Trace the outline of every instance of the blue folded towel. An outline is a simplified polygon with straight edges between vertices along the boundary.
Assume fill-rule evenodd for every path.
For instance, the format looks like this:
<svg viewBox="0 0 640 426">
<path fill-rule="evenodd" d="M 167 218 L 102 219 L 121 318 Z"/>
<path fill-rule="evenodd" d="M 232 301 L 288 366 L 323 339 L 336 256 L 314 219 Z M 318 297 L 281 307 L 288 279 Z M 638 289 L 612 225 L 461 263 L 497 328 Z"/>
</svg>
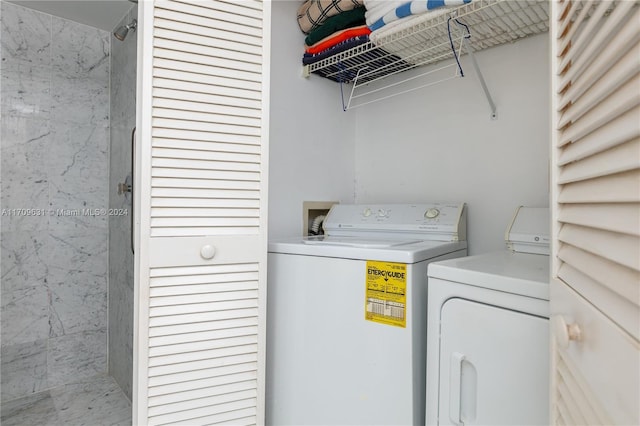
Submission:
<svg viewBox="0 0 640 426">
<path fill-rule="evenodd" d="M 374 31 L 389 23 L 408 16 L 424 13 L 438 8 L 450 6 L 458 6 L 472 2 L 469 0 L 418 0 L 416 1 L 410 1 L 399 6 L 394 10 L 387 13 L 368 27 L 373 31 Z"/>
</svg>

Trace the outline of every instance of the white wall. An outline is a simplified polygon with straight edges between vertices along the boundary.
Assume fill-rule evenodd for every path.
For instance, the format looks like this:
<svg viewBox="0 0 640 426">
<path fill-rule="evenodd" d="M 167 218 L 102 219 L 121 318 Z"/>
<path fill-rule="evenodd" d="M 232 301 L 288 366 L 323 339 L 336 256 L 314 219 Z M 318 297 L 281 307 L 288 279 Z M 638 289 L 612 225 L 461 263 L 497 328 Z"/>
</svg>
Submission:
<svg viewBox="0 0 640 426">
<path fill-rule="evenodd" d="M 269 239 L 302 235 L 302 201 L 329 201 L 354 202 L 355 122 L 352 115 L 342 112 L 339 94 L 339 86 L 333 82 L 317 76 L 303 78 L 301 73 L 304 35 L 297 26 L 296 12 L 300 2 L 286 1 L 273 1 L 273 22 L 271 70 L 269 204 Z"/>
<path fill-rule="evenodd" d="M 466 66 L 466 77 L 446 82 L 349 111 L 356 113 L 356 202 L 395 202 L 462 201 L 468 203 L 468 236 L 470 255 L 504 248 L 504 229 L 518 205 L 548 206 L 549 92 L 548 39 L 545 34 L 477 53 L 479 64 L 497 107 L 498 120 L 491 120 L 489 107 L 470 63 Z"/>
</svg>

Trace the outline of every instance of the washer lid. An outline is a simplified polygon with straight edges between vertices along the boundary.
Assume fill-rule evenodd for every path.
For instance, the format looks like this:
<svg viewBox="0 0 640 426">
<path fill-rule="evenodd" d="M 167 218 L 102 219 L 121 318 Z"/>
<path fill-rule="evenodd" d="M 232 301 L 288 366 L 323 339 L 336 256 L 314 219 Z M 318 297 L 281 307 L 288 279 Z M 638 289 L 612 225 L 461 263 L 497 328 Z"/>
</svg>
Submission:
<svg viewBox="0 0 640 426">
<path fill-rule="evenodd" d="M 336 258 L 358 260 L 376 260 L 411 264 L 435 258 L 446 254 L 457 253 L 461 255 L 466 255 L 467 241 L 453 241 L 449 242 L 433 241 L 367 239 L 341 237 L 329 240 L 336 243 L 326 242 L 318 244 L 315 237 L 308 237 L 304 239 L 298 238 L 270 241 L 268 245 L 269 254 L 276 254 L 297 255 Z M 316 241 L 309 243 L 309 239 Z"/>
</svg>

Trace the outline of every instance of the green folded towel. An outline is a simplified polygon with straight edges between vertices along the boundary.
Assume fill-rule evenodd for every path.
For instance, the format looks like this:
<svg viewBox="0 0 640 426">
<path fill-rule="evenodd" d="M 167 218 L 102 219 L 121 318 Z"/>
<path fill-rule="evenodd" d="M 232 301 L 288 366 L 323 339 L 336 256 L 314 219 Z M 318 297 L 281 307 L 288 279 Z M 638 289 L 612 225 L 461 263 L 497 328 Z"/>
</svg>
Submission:
<svg viewBox="0 0 640 426">
<path fill-rule="evenodd" d="M 365 7 L 359 7 L 348 11 L 343 12 L 326 19 L 322 25 L 310 32 L 305 39 L 305 45 L 310 46 L 339 30 L 365 24 Z"/>
</svg>

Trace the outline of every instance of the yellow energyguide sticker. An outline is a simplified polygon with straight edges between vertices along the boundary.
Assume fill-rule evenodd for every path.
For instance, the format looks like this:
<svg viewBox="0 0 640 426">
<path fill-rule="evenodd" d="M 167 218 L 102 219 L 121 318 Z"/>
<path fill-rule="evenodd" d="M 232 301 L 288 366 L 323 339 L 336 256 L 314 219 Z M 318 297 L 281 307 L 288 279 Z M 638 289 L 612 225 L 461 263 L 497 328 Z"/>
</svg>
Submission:
<svg viewBox="0 0 640 426">
<path fill-rule="evenodd" d="M 366 266 L 366 286 L 365 309 L 365 319 L 371 321 L 394 326 L 406 328 L 406 296 L 407 268 L 406 264 L 389 262 L 375 261 L 367 261 Z"/>
</svg>

